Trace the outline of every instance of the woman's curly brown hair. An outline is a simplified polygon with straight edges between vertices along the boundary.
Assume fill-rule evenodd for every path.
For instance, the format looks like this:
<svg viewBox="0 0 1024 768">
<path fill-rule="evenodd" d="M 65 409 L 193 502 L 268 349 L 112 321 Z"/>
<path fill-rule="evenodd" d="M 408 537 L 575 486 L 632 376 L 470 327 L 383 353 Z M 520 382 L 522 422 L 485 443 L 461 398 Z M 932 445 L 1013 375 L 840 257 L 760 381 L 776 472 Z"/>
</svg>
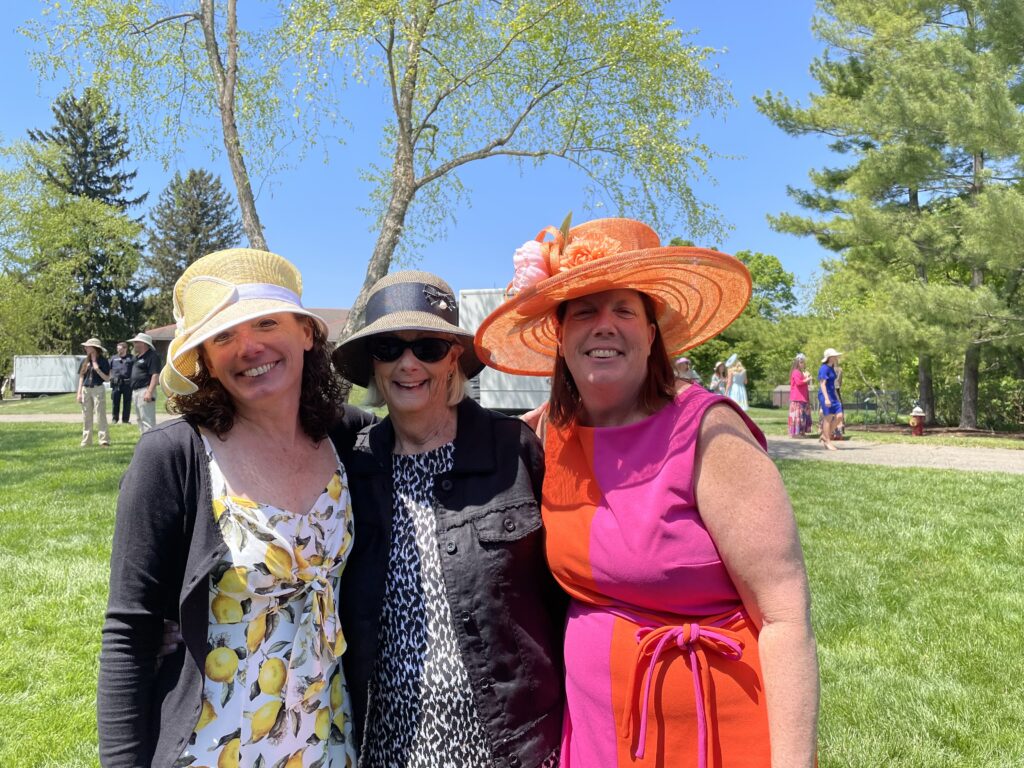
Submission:
<svg viewBox="0 0 1024 768">
<path fill-rule="evenodd" d="M 311 438 L 318 441 L 325 438 L 339 415 L 338 404 L 342 402 L 341 381 L 332 369 L 326 336 L 318 323 L 300 315 L 299 319 L 309 323 L 312 329 L 313 341 L 312 348 L 304 353 L 299 412 L 301 428 Z M 200 355 L 199 372 L 190 379 L 198 386 L 198 391 L 190 395 L 174 395 L 168 400 L 167 411 L 182 415 L 190 424 L 207 428 L 219 437 L 223 437 L 234 426 L 235 408 L 232 398 L 218 381 L 210 377 Z"/>
</svg>

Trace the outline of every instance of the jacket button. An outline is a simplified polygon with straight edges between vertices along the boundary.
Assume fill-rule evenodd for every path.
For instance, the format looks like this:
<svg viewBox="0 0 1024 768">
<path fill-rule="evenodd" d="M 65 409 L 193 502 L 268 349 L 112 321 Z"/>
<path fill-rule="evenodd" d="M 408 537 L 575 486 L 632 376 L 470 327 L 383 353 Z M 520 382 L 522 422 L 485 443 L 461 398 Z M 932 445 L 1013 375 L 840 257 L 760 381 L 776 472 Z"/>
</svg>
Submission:
<svg viewBox="0 0 1024 768">
<path fill-rule="evenodd" d="M 441 489 L 444 491 L 451 491 L 453 487 L 453 483 L 451 479 L 446 478 L 441 481 Z"/>
<path fill-rule="evenodd" d="M 448 541 L 445 548 L 448 554 L 455 554 L 457 551 L 457 544 L 453 541 Z"/>
<path fill-rule="evenodd" d="M 511 755 L 508 760 L 510 766 L 517 766 L 521 763 L 517 755 Z"/>
<path fill-rule="evenodd" d="M 510 532 L 514 531 L 516 527 L 515 522 L 511 519 L 504 519 L 504 527 L 506 531 Z"/>
<path fill-rule="evenodd" d="M 469 624 L 472 618 L 471 613 L 467 611 L 462 611 L 461 618 L 464 624 Z"/>
</svg>

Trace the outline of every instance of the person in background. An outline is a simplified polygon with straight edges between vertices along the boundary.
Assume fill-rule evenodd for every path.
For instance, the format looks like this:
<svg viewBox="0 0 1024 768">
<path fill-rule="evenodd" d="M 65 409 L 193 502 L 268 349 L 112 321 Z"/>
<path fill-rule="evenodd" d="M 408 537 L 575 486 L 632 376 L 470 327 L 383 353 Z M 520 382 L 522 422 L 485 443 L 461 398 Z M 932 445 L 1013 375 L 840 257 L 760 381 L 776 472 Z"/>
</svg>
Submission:
<svg viewBox="0 0 1024 768">
<path fill-rule="evenodd" d="M 833 440 L 846 440 L 845 431 L 845 413 L 842 396 L 843 372 L 842 368 L 837 360 L 835 367 L 836 374 L 835 383 L 836 400 L 838 403 L 839 409 L 835 416 L 833 431 Z"/>
<path fill-rule="evenodd" d="M 743 364 L 735 353 L 728 358 L 725 364 L 728 370 L 726 386 L 726 395 L 740 406 L 745 413 L 748 409 L 747 380 L 747 374 Z"/>
<path fill-rule="evenodd" d="M 83 434 L 80 447 L 91 446 L 94 420 L 98 429 L 98 439 L 100 446 L 110 446 L 106 409 L 106 392 L 103 384 L 110 379 L 110 364 L 106 357 L 107 352 L 98 339 L 94 337 L 81 344 L 85 350 L 86 356 L 80 367 L 79 372 L 76 399 L 83 409 Z"/>
<path fill-rule="evenodd" d="M 141 332 L 128 341 L 133 344 L 135 356 L 132 367 L 130 382 L 132 394 L 132 403 L 136 412 L 136 419 L 141 435 L 156 426 L 156 388 L 158 384 L 161 366 L 159 358 L 155 350 L 151 336 Z"/>
<path fill-rule="evenodd" d="M 739 259 L 693 247 L 660 246 L 657 235 L 645 224 L 623 218 L 588 222 L 537 244 L 533 275 L 482 323 L 475 338 L 478 357 L 502 372 L 553 377 L 545 449 L 547 466 L 542 497 L 548 561 L 555 577 L 572 598 L 565 632 L 566 708 L 561 768 L 750 766 L 760 768 L 812 768 L 815 763 L 819 681 L 808 584 L 794 514 L 762 433 L 733 401 L 691 385 L 674 394 L 670 354 L 698 345 L 723 330 L 738 316 L 750 297 L 749 275 Z"/>
<path fill-rule="evenodd" d="M 836 368 L 841 353 L 832 348 L 827 348 L 824 352 L 818 374 L 818 398 L 821 417 L 821 427 L 819 440 L 827 450 L 838 450 L 833 442 L 836 418 L 841 412 L 842 407 L 839 401 L 835 385 L 837 373 Z"/>
<path fill-rule="evenodd" d="M 812 421 L 809 398 L 809 384 L 814 377 L 806 370 L 806 355 L 799 353 L 795 357 L 791 369 L 789 402 L 788 429 L 790 438 L 806 437 L 812 426 Z"/>
<path fill-rule="evenodd" d="M 701 384 L 701 377 L 693 368 L 689 358 L 684 356 L 676 359 L 674 365 L 674 369 L 676 381 L 676 387 L 677 391 L 683 387 L 691 383 Z"/>
<path fill-rule="evenodd" d="M 110 389 L 112 404 L 112 423 L 118 423 L 120 414 L 120 421 L 125 424 L 129 423 L 131 403 L 131 375 L 132 365 L 135 359 L 128 351 L 127 342 L 118 342 L 116 348 L 116 355 L 110 359 Z"/>
<path fill-rule="evenodd" d="M 728 371 L 723 361 L 717 361 L 708 388 L 712 393 L 725 396 L 727 393 Z"/>
<path fill-rule="evenodd" d="M 340 403 L 340 382 L 331 370 L 326 322 L 301 306 L 301 277 L 293 264 L 270 252 L 233 248 L 202 257 L 187 268 L 174 287 L 174 315 L 178 325 L 161 378 L 171 412 L 182 415 L 142 434 L 120 487 L 112 549 L 109 600 L 102 635 L 97 701 L 100 762 L 104 768 L 195 766 L 313 766 L 348 768 L 356 763 L 349 698 L 340 660 L 346 646 L 337 611 L 337 589 L 353 540 L 353 521 L 346 473 L 340 458 L 372 416 Z M 166 640 L 165 618 L 180 626 L 180 637 Z M 157 663 L 164 644 L 174 648 Z"/>
<path fill-rule="evenodd" d="M 481 370 L 470 333 L 458 326 L 458 306 L 449 285 L 426 271 L 401 271 L 375 283 L 366 305 L 365 325 L 338 347 L 333 357 L 338 372 L 367 390 L 367 403 L 388 405 L 388 418 L 360 433 L 349 466 L 357 538 L 342 583 L 341 616 L 349 646 L 343 662 L 351 687 L 361 765 L 370 768 L 489 768 L 496 765 L 529 768 L 556 765 L 563 713 L 561 641 L 566 599 L 547 570 L 539 502 L 544 460 L 538 439 L 523 421 L 484 409 L 465 395 L 465 382 Z"/>
</svg>

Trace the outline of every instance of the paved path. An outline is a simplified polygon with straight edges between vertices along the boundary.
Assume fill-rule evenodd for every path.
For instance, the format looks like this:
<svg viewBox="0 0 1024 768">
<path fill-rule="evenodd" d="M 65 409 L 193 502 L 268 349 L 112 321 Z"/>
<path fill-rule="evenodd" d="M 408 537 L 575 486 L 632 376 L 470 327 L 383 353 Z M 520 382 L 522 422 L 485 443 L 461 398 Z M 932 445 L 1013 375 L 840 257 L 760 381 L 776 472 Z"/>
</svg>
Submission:
<svg viewBox="0 0 1024 768">
<path fill-rule="evenodd" d="M 921 438 L 922 443 L 872 443 L 856 437 L 852 440 L 836 443 L 838 450 L 829 452 L 815 439 L 797 439 L 769 436 L 769 454 L 775 459 L 807 459 L 903 467 L 917 467 L 971 471 L 985 471 L 1024 474 L 1024 450 L 979 447 L 973 448 L 933 445 L 927 444 L 927 438 Z"/>
<path fill-rule="evenodd" d="M 838 443 L 838 451 L 827 451 L 814 439 L 793 439 L 786 437 L 768 436 L 769 452 L 774 459 L 786 459 L 832 461 L 900 467 L 915 467 L 1024 474 L 1024 450 L 979 447 L 975 448 L 929 445 L 924 437 L 921 443 L 873 443 L 856 437 L 852 440 Z M 81 414 L 41 415 L 37 414 L 0 414 L 0 423 L 49 421 L 47 422 L 81 423 Z M 162 422 L 174 417 L 165 413 L 157 413 L 157 421 Z"/>
</svg>

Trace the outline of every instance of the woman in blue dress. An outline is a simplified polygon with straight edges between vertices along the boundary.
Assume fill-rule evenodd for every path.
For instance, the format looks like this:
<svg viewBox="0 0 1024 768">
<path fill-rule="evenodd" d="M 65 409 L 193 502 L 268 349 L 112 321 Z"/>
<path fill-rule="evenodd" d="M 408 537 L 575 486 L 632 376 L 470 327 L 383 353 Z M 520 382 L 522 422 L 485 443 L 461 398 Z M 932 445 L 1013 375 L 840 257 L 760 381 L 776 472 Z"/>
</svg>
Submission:
<svg viewBox="0 0 1024 768">
<path fill-rule="evenodd" d="M 818 399 L 822 417 L 821 433 L 818 439 L 827 450 L 838 450 L 833 442 L 833 433 L 838 415 L 842 413 L 842 407 L 836 391 L 836 364 L 841 353 L 832 348 L 827 348 L 823 354 L 822 363 L 818 373 Z"/>
<path fill-rule="evenodd" d="M 726 395 L 740 406 L 745 413 L 748 409 L 748 400 L 746 387 L 747 377 L 745 368 L 737 355 L 733 353 L 725 363 L 728 369 Z"/>
</svg>

